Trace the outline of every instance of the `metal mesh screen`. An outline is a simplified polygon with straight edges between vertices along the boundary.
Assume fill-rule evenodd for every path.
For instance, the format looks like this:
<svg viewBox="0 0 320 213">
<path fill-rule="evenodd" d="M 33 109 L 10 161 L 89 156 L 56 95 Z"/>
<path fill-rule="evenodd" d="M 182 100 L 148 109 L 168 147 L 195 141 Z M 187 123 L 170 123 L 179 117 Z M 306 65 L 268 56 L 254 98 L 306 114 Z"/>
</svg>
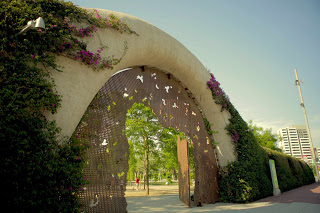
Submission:
<svg viewBox="0 0 320 213">
<path fill-rule="evenodd" d="M 179 199 L 183 202 L 189 207 L 191 206 L 190 203 L 191 199 L 190 194 L 190 183 L 189 168 L 189 164 L 188 160 L 189 158 L 188 147 L 188 143 L 187 139 L 181 139 L 180 141 L 180 136 L 178 136 L 177 141 L 177 150 L 179 169 L 178 173 L 179 175 Z"/>
<path fill-rule="evenodd" d="M 213 148 L 208 134 L 206 131 L 201 113 L 188 92 L 179 82 L 170 75 L 155 69 L 149 68 L 134 68 L 129 70 L 121 72 L 111 77 L 98 93 L 88 108 L 76 131 L 82 140 L 88 140 L 91 146 L 88 152 L 89 158 L 85 172 L 85 176 L 90 183 L 80 195 L 84 209 L 89 212 L 126 212 L 126 201 L 124 196 L 126 187 L 126 179 L 128 167 L 129 146 L 124 132 L 127 112 L 135 102 L 142 102 L 147 106 L 151 107 L 159 119 L 160 124 L 165 127 L 172 127 L 179 131 L 183 132 L 193 140 L 193 152 L 195 163 L 195 182 L 194 201 L 197 206 L 200 203 L 215 203 L 218 199 L 217 166 L 216 155 Z"/>
</svg>

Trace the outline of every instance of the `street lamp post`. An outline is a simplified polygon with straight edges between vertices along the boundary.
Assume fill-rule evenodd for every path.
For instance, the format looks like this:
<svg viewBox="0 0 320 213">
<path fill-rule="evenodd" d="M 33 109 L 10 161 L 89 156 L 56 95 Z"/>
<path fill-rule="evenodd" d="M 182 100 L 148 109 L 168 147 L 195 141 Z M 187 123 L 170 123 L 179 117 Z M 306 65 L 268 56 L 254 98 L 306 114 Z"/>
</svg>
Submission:
<svg viewBox="0 0 320 213">
<path fill-rule="evenodd" d="M 30 29 L 37 29 L 35 28 L 45 29 L 45 23 L 42 17 L 40 17 L 35 20 L 29 21 L 25 27 L 18 33 L 15 35 L 17 36 L 29 30 Z"/>
<path fill-rule="evenodd" d="M 301 100 L 301 104 L 300 105 L 303 109 L 306 122 L 307 130 L 310 143 L 311 153 L 313 163 L 318 181 L 320 181 L 319 173 L 317 168 L 316 163 L 315 155 L 313 145 L 311 134 L 308 121 L 307 115 L 305 107 L 301 90 L 300 83 L 297 72 L 296 68 L 294 69 L 296 78 L 295 85 L 298 86 L 300 96 Z"/>
</svg>

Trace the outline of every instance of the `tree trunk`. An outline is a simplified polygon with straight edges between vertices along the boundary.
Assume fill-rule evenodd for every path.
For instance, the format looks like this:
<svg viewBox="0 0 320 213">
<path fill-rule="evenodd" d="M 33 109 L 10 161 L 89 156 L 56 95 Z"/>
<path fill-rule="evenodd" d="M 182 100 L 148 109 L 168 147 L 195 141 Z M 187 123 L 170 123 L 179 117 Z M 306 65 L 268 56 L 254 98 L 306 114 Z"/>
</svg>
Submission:
<svg viewBox="0 0 320 213">
<path fill-rule="evenodd" d="M 146 176 L 145 178 L 146 170 L 146 157 L 144 157 L 144 172 L 143 176 L 144 186 L 144 191 L 146 188 Z"/>
<path fill-rule="evenodd" d="M 172 180 L 177 180 L 176 174 L 176 170 L 174 169 L 172 169 L 171 173 L 172 171 Z"/>
<path fill-rule="evenodd" d="M 146 157 L 146 165 L 147 163 L 146 168 L 146 174 L 147 188 L 146 195 L 149 195 L 149 162 L 148 155 L 149 157 L 148 152 L 147 150 Z"/>
</svg>

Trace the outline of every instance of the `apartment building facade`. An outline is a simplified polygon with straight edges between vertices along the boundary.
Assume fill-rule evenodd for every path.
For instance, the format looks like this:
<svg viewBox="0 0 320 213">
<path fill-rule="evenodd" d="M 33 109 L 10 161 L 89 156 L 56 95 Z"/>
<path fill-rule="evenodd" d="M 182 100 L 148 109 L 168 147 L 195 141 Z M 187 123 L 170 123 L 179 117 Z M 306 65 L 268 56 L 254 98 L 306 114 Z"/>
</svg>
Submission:
<svg viewBox="0 0 320 213">
<path fill-rule="evenodd" d="M 293 126 L 282 128 L 278 130 L 278 135 L 280 135 L 281 139 L 278 143 L 278 147 L 283 150 L 283 152 L 287 154 L 303 160 L 307 162 L 312 162 L 312 158 L 311 151 L 310 142 L 307 131 L 306 126 L 302 125 L 296 125 L 294 126 Z"/>
<path fill-rule="evenodd" d="M 320 146 L 315 148 L 315 153 L 317 162 L 320 162 Z"/>
</svg>

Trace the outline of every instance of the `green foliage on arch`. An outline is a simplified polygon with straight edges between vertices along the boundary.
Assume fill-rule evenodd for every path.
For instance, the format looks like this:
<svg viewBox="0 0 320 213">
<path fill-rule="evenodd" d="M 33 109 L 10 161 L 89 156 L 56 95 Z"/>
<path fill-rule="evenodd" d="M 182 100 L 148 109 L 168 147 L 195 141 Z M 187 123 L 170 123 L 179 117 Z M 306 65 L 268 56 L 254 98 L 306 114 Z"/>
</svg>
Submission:
<svg viewBox="0 0 320 213">
<path fill-rule="evenodd" d="M 110 28 L 120 33 L 137 34 L 115 16 L 111 14 L 107 18 L 102 18 L 97 11 L 90 13 L 74 5 L 70 2 L 41 0 L 0 0 L 0 112 L 0 188 L 7 194 L 2 201 L 3 208 L 13 212 L 78 212 L 79 206 L 79 199 L 78 194 L 87 182 L 82 173 L 86 160 L 87 143 L 79 140 L 78 135 L 74 135 L 70 140 L 60 135 L 60 130 L 53 121 L 48 121 L 43 113 L 56 113 L 61 104 L 61 96 L 56 92 L 54 79 L 51 78 L 49 68 L 54 72 L 64 70 L 57 63 L 57 56 L 63 56 L 78 61 L 90 67 L 94 70 L 105 69 L 111 69 L 120 62 L 127 49 L 128 44 L 124 43 L 124 52 L 120 58 L 111 57 L 102 57 L 100 53 L 106 48 L 106 44 L 102 44 L 94 53 L 87 49 L 87 44 L 84 39 L 95 35 L 98 28 Z M 35 20 L 41 16 L 45 21 L 46 29 L 33 29 L 17 36 L 18 32 L 31 20 Z"/>
<path fill-rule="evenodd" d="M 219 181 L 221 201 L 226 202 L 245 203 L 273 195 L 273 190 L 269 165 L 269 158 L 274 159 L 277 170 L 280 189 L 285 191 L 291 189 L 314 182 L 314 177 L 310 174 L 310 170 L 305 162 L 299 161 L 299 163 L 292 157 L 276 151 L 261 147 L 251 129 L 231 103 L 228 97 L 220 87 L 220 84 L 211 73 L 211 78 L 207 84 L 211 91 L 213 98 L 217 104 L 221 105 L 221 111 L 226 110 L 230 113 L 231 117 L 229 120 L 231 122 L 227 125 L 226 129 L 231 137 L 234 144 L 237 160 L 220 169 L 220 177 Z M 293 167 L 291 172 L 290 166 Z M 285 158 L 285 162 L 281 160 Z"/>
</svg>

